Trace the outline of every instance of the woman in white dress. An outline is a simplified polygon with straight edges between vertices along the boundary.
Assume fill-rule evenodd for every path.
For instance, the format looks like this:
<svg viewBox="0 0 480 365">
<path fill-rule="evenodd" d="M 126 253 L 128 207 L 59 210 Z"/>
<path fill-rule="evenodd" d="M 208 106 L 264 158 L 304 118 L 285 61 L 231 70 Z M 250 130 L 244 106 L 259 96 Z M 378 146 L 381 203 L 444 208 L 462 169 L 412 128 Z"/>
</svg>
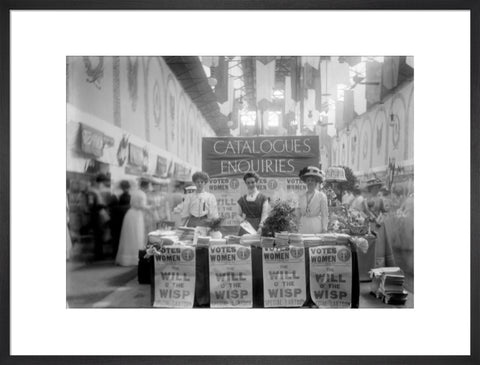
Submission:
<svg viewBox="0 0 480 365">
<path fill-rule="evenodd" d="M 148 214 L 147 197 L 145 193 L 141 190 L 136 190 L 131 195 L 130 207 L 123 220 L 118 251 L 116 257 L 116 264 L 122 266 L 134 266 L 138 264 L 138 251 L 145 248 L 146 242 L 145 219 L 144 215 Z"/>
<path fill-rule="evenodd" d="M 313 234 L 326 232 L 328 224 L 328 204 L 326 195 L 317 189 L 319 184 L 323 183 L 324 177 L 323 173 L 319 168 L 312 166 L 308 166 L 301 170 L 299 176 L 302 181 L 307 185 L 307 191 L 300 196 L 299 201 L 299 206 L 297 210 L 297 217 L 299 217 L 299 233 L 306 234 Z"/>
</svg>

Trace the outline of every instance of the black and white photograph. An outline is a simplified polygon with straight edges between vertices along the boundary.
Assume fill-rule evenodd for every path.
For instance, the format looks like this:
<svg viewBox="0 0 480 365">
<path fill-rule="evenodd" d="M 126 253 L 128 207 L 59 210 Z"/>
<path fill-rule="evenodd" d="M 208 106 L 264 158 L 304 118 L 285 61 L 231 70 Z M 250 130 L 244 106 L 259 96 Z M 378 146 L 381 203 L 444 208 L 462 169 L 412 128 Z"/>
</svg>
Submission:
<svg viewBox="0 0 480 365">
<path fill-rule="evenodd" d="M 66 173 L 67 199 L 67 304 L 69 308 L 128 307 L 205 308 L 410 308 L 414 306 L 414 56 L 329 56 L 67 56 L 67 169 Z"/>
<path fill-rule="evenodd" d="M 300 0 L 295 5 L 239 2 L 194 4 L 179 3 L 121 3 L 113 10 L 105 3 L 50 3 L 48 9 L 28 9 L 30 2 L 8 5 L 8 16 L 2 12 L 10 52 L 0 59 L 7 98 L 0 98 L 0 112 L 7 122 L 0 156 L 9 161 L 0 175 L 9 195 L 3 222 L 10 244 L 1 246 L 0 304 L 4 329 L 0 361 L 39 363 L 92 361 L 104 364 L 297 364 L 474 363 L 478 313 L 478 249 L 475 244 L 478 188 L 478 52 L 472 45 L 478 40 L 477 7 L 465 1 L 455 10 L 409 8 L 387 1 L 379 10 L 370 3 L 363 11 L 340 1 L 337 9 Z"/>
</svg>

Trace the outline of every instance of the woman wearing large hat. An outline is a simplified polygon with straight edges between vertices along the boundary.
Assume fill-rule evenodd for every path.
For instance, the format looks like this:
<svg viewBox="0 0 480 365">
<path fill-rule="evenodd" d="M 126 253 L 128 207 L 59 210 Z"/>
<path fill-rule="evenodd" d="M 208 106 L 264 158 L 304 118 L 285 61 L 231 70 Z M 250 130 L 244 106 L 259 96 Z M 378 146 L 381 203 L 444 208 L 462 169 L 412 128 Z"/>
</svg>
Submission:
<svg viewBox="0 0 480 365">
<path fill-rule="evenodd" d="M 313 166 L 309 166 L 302 169 L 299 174 L 300 179 L 307 185 L 307 191 L 299 197 L 299 207 L 297 211 L 297 215 L 299 218 L 299 232 L 302 233 L 310 234 L 326 232 L 328 224 L 328 204 L 326 195 L 322 192 L 318 190 L 318 185 L 324 182 L 324 173 L 317 167 Z"/>
</svg>

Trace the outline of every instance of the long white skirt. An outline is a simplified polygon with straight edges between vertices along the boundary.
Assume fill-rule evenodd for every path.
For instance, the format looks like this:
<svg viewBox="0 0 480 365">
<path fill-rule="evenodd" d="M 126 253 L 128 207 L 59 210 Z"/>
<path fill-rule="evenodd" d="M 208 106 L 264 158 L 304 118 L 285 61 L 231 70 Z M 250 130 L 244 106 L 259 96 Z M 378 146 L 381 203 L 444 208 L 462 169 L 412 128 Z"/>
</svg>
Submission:
<svg viewBox="0 0 480 365">
<path fill-rule="evenodd" d="M 306 234 L 311 234 L 322 233 L 322 220 L 320 216 L 306 217 L 308 216 L 302 216 L 300 219 L 299 229 L 299 233 Z"/>
<path fill-rule="evenodd" d="M 143 211 L 135 208 L 130 208 L 125 215 L 122 225 L 118 251 L 116 258 L 116 264 L 123 266 L 134 266 L 138 265 L 138 254 L 140 249 L 144 249 L 146 243 L 144 215 Z"/>
</svg>

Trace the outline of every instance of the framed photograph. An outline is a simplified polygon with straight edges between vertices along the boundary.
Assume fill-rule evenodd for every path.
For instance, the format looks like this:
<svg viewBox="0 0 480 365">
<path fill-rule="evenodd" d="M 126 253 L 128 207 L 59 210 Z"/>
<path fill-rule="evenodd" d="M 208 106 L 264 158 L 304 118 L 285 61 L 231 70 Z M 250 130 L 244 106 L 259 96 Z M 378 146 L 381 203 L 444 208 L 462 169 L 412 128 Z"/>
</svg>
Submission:
<svg viewBox="0 0 480 365">
<path fill-rule="evenodd" d="M 63 2 L 11 2 L 1 8 L 2 40 L 1 74 L 2 156 L 0 253 L 1 363 L 55 363 L 62 359 L 72 363 L 205 364 L 294 364 L 477 363 L 480 359 L 478 348 L 479 298 L 479 250 L 476 244 L 479 175 L 478 148 L 479 81 L 478 26 L 479 7 L 474 1 L 420 2 L 413 8 L 389 1 L 366 4 L 354 0 L 337 2 L 314 1 L 245 3 L 187 2 L 98 2 L 86 4 Z M 171 89 L 183 87 L 185 100 L 194 100 L 182 78 L 182 67 L 193 78 L 192 58 L 199 65 L 210 96 L 221 79 L 218 57 L 231 66 L 261 60 L 267 69 L 270 56 L 289 77 L 293 60 L 302 67 L 302 109 L 281 107 L 278 112 L 243 114 L 237 129 L 253 140 L 278 124 L 285 135 L 321 135 L 323 129 L 337 129 L 329 149 L 318 148 L 320 166 L 353 166 L 352 171 L 366 171 L 359 181 L 371 187 L 379 177 L 394 192 L 395 183 L 411 192 L 413 213 L 413 171 L 415 175 L 415 211 L 410 261 L 399 264 L 411 271 L 411 297 L 406 306 L 373 305 L 356 308 L 224 308 L 192 308 L 193 296 L 184 302 L 191 308 L 152 308 L 150 287 L 137 283 L 148 278 L 114 254 L 116 249 L 99 251 L 95 239 L 120 241 L 120 232 L 100 236 L 82 209 L 67 225 L 84 250 L 74 253 L 89 263 L 87 267 L 65 259 L 65 219 L 73 216 L 66 208 L 99 205 L 97 219 L 107 223 L 116 218 L 100 202 L 103 192 L 83 196 L 65 193 L 82 190 L 81 184 L 115 182 L 119 191 L 134 183 L 157 184 L 166 201 L 172 197 L 161 189 L 173 181 L 190 182 L 193 173 L 202 168 L 202 136 L 209 143 L 237 126 L 231 112 L 214 129 L 202 120 L 212 111 L 178 107 L 183 101 Z M 328 84 L 328 66 L 347 64 L 351 84 L 333 91 L 325 84 L 316 91 L 315 76 Z M 359 86 L 369 89 L 367 109 L 344 108 Z M 244 180 L 238 177 L 224 183 L 217 179 L 210 190 L 219 202 L 223 187 L 240 192 Z M 178 226 L 169 201 L 169 212 L 157 212 L 155 228 Z M 282 190 L 283 172 L 258 184 L 276 192 Z M 374 81 L 367 74 L 382 73 L 388 61 L 396 77 Z M 349 124 L 342 127 L 328 109 L 340 108 L 338 101 Z M 358 57 L 366 66 L 380 65 L 377 71 L 356 69 L 348 62 Z M 268 91 L 283 101 L 286 89 L 274 84 Z M 233 213 L 222 206 L 223 225 L 233 225 Z M 344 178 L 340 169 L 330 169 L 327 176 L 332 182 Z M 248 103 L 248 85 L 241 84 L 238 99 Z M 386 96 L 392 88 L 399 94 L 398 105 Z M 386 110 L 384 124 L 375 124 L 381 107 Z M 189 182 L 180 195 L 197 194 Z M 370 226 L 383 227 L 385 218 L 379 215 Z M 392 144 L 401 155 L 382 154 Z M 375 267 L 389 266 L 387 252 Z M 135 302 L 120 302 L 131 289 Z M 330 204 L 336 185 L 324 193 Z M 212 177 L 218 167 L 206 159 Z M 326 104 L 317 103 L 316 96 L 321 94 Z M 340 219 L 329 230 L 342 228 Z M 413 272 L 415 272 L 415 300 L 413 304 Z M 191 261 L 192 251 L 180 253 Z M 241 251 L 242 257 L 250 259 L 250 252 Z M 413 121 L 407 129 L 402 121 Z M 102 255 L 110 255 L 106 265 Z"/>
</svg>

